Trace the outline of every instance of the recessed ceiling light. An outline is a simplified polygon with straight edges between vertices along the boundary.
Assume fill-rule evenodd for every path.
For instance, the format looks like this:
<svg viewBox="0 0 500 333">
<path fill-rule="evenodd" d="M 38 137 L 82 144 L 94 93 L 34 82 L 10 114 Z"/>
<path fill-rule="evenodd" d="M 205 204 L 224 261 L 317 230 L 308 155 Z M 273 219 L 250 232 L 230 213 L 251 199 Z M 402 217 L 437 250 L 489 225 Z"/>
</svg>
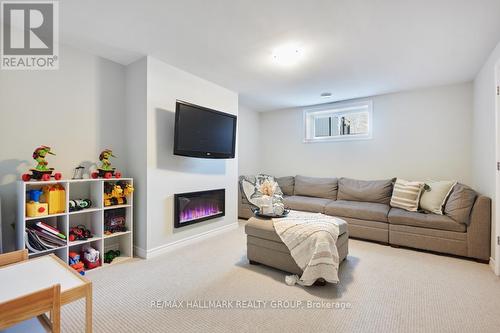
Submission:
<svg viewBox="0 0 500 333">
<path fill-rule="evenodd" d="M 320 97 L 323 98 L 330 98 L 332 97 L 332 93 L 328 92 L 323 92 L 325 93 L 321 93 Z"/>
<path fill-rule="evenodd" d="M 273 61 L 280 65 L 287 66 L 294 65 L 300 61 L 303 55 L 303 50 L 296 44 L 287 44 L 278 47 L 272 51 L 272 55 Z"/>
</svg>

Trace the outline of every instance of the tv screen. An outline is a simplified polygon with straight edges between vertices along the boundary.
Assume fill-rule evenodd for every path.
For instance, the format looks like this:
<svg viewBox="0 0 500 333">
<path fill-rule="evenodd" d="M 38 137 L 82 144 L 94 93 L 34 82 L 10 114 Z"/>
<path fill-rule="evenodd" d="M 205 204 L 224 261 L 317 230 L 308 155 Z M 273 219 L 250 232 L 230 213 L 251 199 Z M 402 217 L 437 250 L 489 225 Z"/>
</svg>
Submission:
<svg viewBox="0 0 500 333">
<path fill-rule="evenodd" d="M 234 158 L 235 154 L 236 128 L 236 123 L 237 117 L 233 115 L 210 109 L 185 102 L 177 101 L 176 106 L 175 118 L 174 151 L 175 156 L 176 155 L 205 158 Z"/>
</svg>

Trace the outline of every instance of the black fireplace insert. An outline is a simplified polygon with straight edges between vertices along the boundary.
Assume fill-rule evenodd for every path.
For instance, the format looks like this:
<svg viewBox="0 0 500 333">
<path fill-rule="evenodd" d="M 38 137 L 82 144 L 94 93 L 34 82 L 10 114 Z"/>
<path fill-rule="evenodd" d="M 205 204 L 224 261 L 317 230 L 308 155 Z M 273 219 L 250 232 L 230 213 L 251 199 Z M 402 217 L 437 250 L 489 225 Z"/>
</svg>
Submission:
<svg viewBox="0 0 500 333">
<path fill-rule="evenodd" d="M 174 227 L 177 228 L 212 219 L 226 215 L 225 214 L 225 189 L 217 189 L 217 190 L 183 193 L 174 195 Z"/>
</svg>

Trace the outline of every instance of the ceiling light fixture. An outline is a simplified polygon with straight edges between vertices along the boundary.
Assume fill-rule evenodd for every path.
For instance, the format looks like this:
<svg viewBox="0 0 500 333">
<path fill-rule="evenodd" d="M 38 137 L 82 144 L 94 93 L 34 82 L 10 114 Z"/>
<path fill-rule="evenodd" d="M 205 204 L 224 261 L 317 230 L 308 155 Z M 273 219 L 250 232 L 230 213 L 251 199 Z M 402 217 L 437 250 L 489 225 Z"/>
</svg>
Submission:
<svg viewBox="0 0 500 333">
<path fill-rule="evenodd" d="M 320 97 L 323 98 L 330 98 L 332 97 L 332 93 L 328 92 L 323 92 L 325 93 L 321 93 Z"/>
<path fill-rule="evenodd" d="M 272 53 L 272 57 L 274 62 L 280 65 L 287 66 L 291 66 L 297 64 L 303 56 L 303 51 L 298 45 L 294 44 L 287 44 L 281 46 L 274 49 Z"/>
</svg>

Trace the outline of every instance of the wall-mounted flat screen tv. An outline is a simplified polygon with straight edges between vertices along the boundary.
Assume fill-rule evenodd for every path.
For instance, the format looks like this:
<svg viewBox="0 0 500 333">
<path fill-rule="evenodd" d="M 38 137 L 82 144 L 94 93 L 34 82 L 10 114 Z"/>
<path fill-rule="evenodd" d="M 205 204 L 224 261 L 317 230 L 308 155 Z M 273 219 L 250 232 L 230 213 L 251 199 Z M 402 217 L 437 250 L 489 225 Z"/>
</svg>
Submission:
<svg viewBox="0 0 500 333">
<path fill-rule="evenodd" d="M 212 158 L 227 159 L 235 157 L 236 130 L 237 116 L 181 101 L 176 102 L 175 122 L 174 145 L 174 155 L 177 155 L 202 158 Z"/>
</svg>

